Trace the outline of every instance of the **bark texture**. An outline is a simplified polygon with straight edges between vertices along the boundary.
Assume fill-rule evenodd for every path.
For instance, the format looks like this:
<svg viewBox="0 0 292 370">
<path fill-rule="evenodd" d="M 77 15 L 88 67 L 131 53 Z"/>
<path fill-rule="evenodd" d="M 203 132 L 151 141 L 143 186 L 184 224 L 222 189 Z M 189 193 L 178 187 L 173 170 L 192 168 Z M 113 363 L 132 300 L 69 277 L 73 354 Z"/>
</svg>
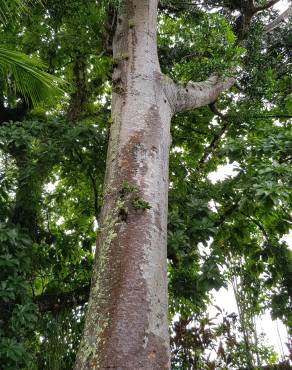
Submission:
<svg viewBox="0 0 292 370">
<path fill-rule="evenodd" d="M 94 270 L 83 339 L 76 360 L 75 369 L 169 369 L 170 361 L 168 324 L 167 273 L 167 205 L 168 183 L 168 162 L 170 138 L 170 120 L 175 112 L 200 106 L 213 102 L 222 91 L 230 86 L 217 79 L 195 84 L 188 90 L 177 85 L 161 74 L 157 54 L 156 36 L 157 8 L 157 0 L 126 0 L 123 4 L 117 19 L 117 27 L 113 42 L 114 70 L 113 77 L 112 122 L 108 151 L 104 201 L 101 213 Z"/>
<path fill-rule="evenodd" d="M 169 345 L 167 311 L 166 233 L 167 213 L 169 130 L 171 110 L 162 88 L 162 79 L 159 67 L 156 49 L 156 24 L 157 2 L 152 0 L 134 0 L 126 2 L 119 15 L 113 47 L 115 66 L 113 77 L 112 123 L 108 153 L 104 204 L 101 216 L 101 226 L 98 238 L 96 257 L 84 337 L 77 359 L 75 369 L 169 369 Z"/>
<path fill-rule="evenodd" d="M 198 82 L 194 82 L 190 81 L 185 87 L 175 83 L 171 80 L 167 80 L 164 88 L 170 104 L 172 107 L 174 113 L 185 111 L 204 106 L 214 103 L 222 92 L 228 89 L 234 85 L 236 81 L 235 78 L 221 78 L 217 76 L 212 76 L 205 81 Z"/>
</svg>

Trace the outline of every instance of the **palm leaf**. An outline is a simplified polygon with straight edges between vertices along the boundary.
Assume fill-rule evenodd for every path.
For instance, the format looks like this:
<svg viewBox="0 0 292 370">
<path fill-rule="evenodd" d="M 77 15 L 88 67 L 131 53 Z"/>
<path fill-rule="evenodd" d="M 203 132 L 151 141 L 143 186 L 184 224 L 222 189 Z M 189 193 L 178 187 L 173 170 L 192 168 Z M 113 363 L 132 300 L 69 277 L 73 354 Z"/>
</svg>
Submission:
<svg viewBox="0 0 292 370">
<path fill-rule="evenodd" d="M 34 57 L 30 57 L 20 52 L 14 51 L 1 47 L 0 48 L 0 78 L 6 82 L 7 89 L 11 91 L 13 85 L 15 92 L 20 93 L 27 101 L 31 101 L 33 105 L 36 105 L 43 101 L 46 101 L 58 95 L 63 95 L 64 91 L 60 86 L 64 85 L 65 82 L 61 79 L 44 72 L 45 65 L 38 59 Z"/>
<path fill-rule="evenodd" d="M 25 0 L 27 1 L 21 0 L 0 0 L 0 23 L 4 23 L 3 24 L 7 23 L 8 18 L 15 14 L 16 13 L 20 13 L 26 10 L 28 5 L 31 4 L 33 5 L 37 3 L 41 3 L 41 0 Z"/>
</svg>

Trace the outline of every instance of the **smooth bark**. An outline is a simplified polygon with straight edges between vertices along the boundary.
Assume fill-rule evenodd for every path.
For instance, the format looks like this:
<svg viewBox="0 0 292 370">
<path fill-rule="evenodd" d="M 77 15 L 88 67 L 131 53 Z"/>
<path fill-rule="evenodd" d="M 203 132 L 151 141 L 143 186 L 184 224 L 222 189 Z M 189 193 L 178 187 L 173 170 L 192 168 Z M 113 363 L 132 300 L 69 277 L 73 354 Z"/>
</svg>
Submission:
<svg viewBox="0 0 292 370">
<path fill-rule="evenodd" d="M 126 1 L 118 18 L 113 47 L 115 66 L 113 77 L 112 124 L 108 152 L 104 202 L 97 246 L 96 259 L 83 341 L 77 359 L 75 369 L 102 369 L 107 368 L 130 369 L 169 369 L 169 346 L 167 312 L 166 236 L 168 172 L 169 130 L 171 110 L 161 87 L 161 78 L 156 49 L 156 24 L 157 2 L 148 0 Z"/>
<path fill-rule="evenodd" d="M 223 91 L 227 90 L 235 84 L 236 79 L 231 77 L 229 78 L 221 78 L 217 76 L 212 76 L 205 81 L 197 82 L 193 82 L 191 81 L 184 87 L 179 84 L 174 83 L 172 80 L 166 80 L 165 89 L 166 94 L 172 107 L 174 113 L 185 111 L 204 106 L 215 102 Z"/>
<path fill-rule="evenodd" d="M 101 213 L 94 270 L 83 338 L 76 360 L 75 369 L 169 369 L 170 365 L 169 335 L 168 328 L 167 269 L 167 205 L 168 183 L 168 162 L 170 139 L 170 123 L 172 115 L 176 112 L 201 106 L 213 102 L 223 90 L 231 86 L 232 82 L 225 82 L 215 77 L 203 83 L 193 84 L 188 91 L 161 74 L 158 60 L 156 38 L 157 0 L 129 0 L 124 2 L 117 20 L 117 27 L 113 43 L 113 49 L 115 68 L 113 75 L 112 121 L 108 151 L 104 201 Z"/>
</svg>

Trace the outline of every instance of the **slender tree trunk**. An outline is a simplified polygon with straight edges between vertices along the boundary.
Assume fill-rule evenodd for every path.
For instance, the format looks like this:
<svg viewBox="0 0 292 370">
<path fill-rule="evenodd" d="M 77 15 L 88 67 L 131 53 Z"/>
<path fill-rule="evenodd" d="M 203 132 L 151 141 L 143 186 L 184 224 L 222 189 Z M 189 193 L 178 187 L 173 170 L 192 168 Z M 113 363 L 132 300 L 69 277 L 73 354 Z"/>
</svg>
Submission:
<svg viewBox="0 0 292 370">
<path fill-rule="evenodd" d="M 75 369 L 102 369 L 106 368 L 129 369 L 169 369 L 169 341 L 167 311 L 166 231 L 167 217 L 168 162 L 171 110 L 162 88 L 162 80 L 156 50 L 156 24 L 157 0 L 133 0 L 125 2 L 118 19 L 117 29 L 114 41 L 114 53 L 115 69 L 113 77 L 112 123 L 107 162 L 104 202 L 98 239 L 95 264 L 84 336 L 77 358 Z"/>
<path fill-rule="evenodd" d="M 124 0 L 117 21 L 117 27 L 113 43 L 114 63 L 112 109 L 112 122 L 108 152 L 105 182 L 104 203 L 101 213 L 95 263 L 83 337 L 75 364 L 75 370 L 116 368 L 117 369 L 170 369 L 169 335 L 168 331 L 167 266 L 166 240 L 167 224 L 168 163 L 170 136 L 170 123 L 172 115 L 176 112 L 194 108 L 214 102 L 220 93 L 234 84 L 234 79 L 222 80 L 214 76 L 204 82 L 190 83 L 186 88 L 176 84 L 169 78 L 162 75 L 158 61 L 156 40 L 157 0 Z"/>
</svg>

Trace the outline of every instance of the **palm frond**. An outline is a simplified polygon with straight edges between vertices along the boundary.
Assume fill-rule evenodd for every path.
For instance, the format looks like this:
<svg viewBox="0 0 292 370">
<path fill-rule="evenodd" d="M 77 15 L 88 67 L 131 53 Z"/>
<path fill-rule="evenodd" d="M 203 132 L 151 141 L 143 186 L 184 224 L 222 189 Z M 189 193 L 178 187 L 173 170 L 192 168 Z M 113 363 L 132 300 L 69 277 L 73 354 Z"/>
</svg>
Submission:
<svg viewBox="0 0 292 370">
<path fill-rule="evenodd" d="M 27 56 L 26 54 L 0 47 L 0 76 L 11 91 L 11 86 L 14 86 L 16 92 L 20 93 L 27 101 L 31 101 L 33 105 L 35 105 L 52 98 L 64 94 L 64 90 L 60 87 L 66 83 L 61 79 L 47 73 L 43 70 L 45 67 L 44 63 L 37 58 Z"/>
<path fill-rule="evenodd" d="M 4 24 L 8 22 L 9 17 L 10 17 L 16 13 L 19 14 L 24 11 L 26 10 L 28 5 L 31 4 L 33 5 L 37 3 L 41 3 L 41 0 L 0 0 L 0 23 Z"/>
</svg>

